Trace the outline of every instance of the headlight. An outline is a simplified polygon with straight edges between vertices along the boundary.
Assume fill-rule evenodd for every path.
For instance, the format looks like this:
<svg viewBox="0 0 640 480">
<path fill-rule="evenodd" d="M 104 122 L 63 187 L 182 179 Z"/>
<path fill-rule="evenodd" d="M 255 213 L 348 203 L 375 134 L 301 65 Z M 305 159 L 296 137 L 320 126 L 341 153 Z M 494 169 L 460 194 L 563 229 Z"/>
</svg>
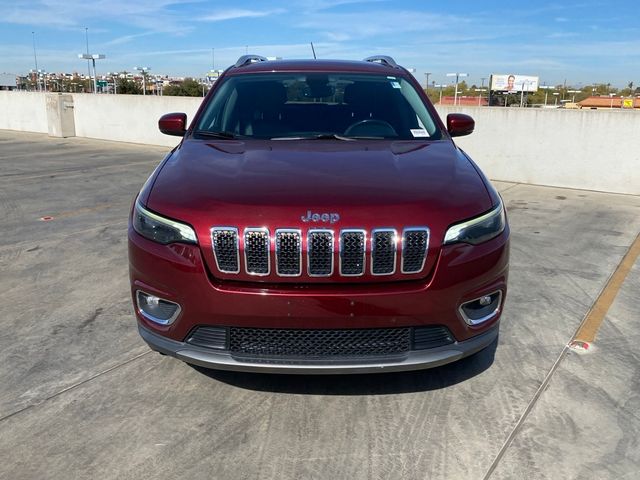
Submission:
<svg viewBox="0 0 640 480">
<path fill-rule="evenodd" d="M 504 208 L 501 200 L 497 207 L 485 214 L 452 226 L 448 229 L 445 235 L 444 244 L 449 244 L 461 242 L 475 245 L 489 240 L 502 233 L 506 225 L 506 221 Z"/>
<path fill-rule="evenodd" d="M 148 239 L 163 244 L 167 244 L 175 242 L 179 242 L 197 244 L 197 238 L 194 230 L 188 225 L 165 218 L 147 210 L 136 200 L 133 216 L 133 227 L 136 232 Z"/>
</svg>

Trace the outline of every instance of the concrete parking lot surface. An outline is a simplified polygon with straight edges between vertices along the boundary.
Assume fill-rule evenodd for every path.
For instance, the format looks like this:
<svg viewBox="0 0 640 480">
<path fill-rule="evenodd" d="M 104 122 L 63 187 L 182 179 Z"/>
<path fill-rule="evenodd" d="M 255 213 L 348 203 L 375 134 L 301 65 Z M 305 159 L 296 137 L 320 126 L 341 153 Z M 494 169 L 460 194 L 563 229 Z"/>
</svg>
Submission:
<svg viewBox="0 0 640 480">
<path fill-rule="evenodd" d="M 133 196 L 168 149 L 79 139 L 50 139 L 43 135 L 0 131 L 0 287 L 3 309 L 0 324 L 0 479 L 136 478 L 243 479 L 495 479 L 614 479 L 640 477 L 640 392 L 639 317 L 640 267 L 637 261 L 630 268 L 588 351 L 567 349 L 580 324 L 634 242 L 640 229 L 640 197 L 496 182 L 506 202 L 512 229 L 512 257 L 509 295 L 497 345 L 460 362 L 431 370 L 399 374 L 311 377 L 246 374 L 204 371 L 150 351 L 138 336 L 129 297 L 126 249 L 126 219 Z"/>
</svg>

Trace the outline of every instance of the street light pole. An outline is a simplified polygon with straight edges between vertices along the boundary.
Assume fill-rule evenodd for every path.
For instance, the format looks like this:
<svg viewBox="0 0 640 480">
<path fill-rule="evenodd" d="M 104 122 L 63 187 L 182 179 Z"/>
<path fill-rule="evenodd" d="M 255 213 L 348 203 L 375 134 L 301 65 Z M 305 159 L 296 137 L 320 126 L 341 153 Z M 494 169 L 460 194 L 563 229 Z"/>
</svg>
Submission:
<svg viewBox="0 0 640 480">
<path fill-rule="evenodd" d="M 35 70 L 37 73 L 38 69 L 37 56 L 36 52 L 35 37 L 35 32 L 33 31 L 32 30 L 33 48 L 34 56 Z M 36 78 L 38 90 L 40 90 L 40 86 L 39 79 L 37 76 Z"/>
<path fill-rule="evenodd" d="M 545 98 L 544 103 L 545 107 L 547 106 L 548 94 L 548 89 L 545 84 L 545 86 L 542 86 L 539 88 L 543 88 L 545 91 Z"/>
<path fill-rule="evenodd" d="M 525 89 L 529 84 L 529 80 L 524 80 L 522 84 L 521 97 L 520 107 L 522 108 L 524 105 L 524 93 Z"/>
<path fill-rule="evenodd" d="M 134 66 L 134 70 L 139 71 L 142 73 L 143 81 L 143 96 L 146 95 L 146 76 L 147 72 L 151 69 L 148 67 L 140 67 L 136 66 L 135 68 Z"/>
<path fill-rule="evenodd" d="M 93 67 L 94 74 L 93 85 L 94 85 L 93 89 L 93 93 L 97 95 L 97 78 L 96 71 L 95 60 L 103 59 L 107 57 L 103 54 L 91 54 L 87 53 L 85 54 L 79 54 L 77 58 L 86 59 L 92 63 Z M 91 77 L 90 71 L 88 76 Z"/>
<path fill-rule="evenodd" d="M 572 103 L 575 103 L 575 94 L 577 93 L 581 93 L 581 90 L 570 90 L 566 92 L 568 93 L 572 93 Z"/>
<path fill-rule="evenodd" d="M 458 90 L 459 78 L 462 77 L 466 77 L 469 75 L 466 73 L 460 73 L 456 72 L 458 73 L 449 73 L 445 75 L 448 77 L 455 77 L 455 87 L 454 102 L 454 106 L 457 105 L 458 94 Z"/>
<path fill-rule="evenodd" d="M 85 27 L 86 48 L 86 55 L 90 55 L 89 52 L 88 30 L 88 27 Z M 91 78 L 90 65 L 89 59 L 87 64 L 88 68 L 88 73 L 89 79 Z M 95 94 L 95 89 L 94 92 Z"/>
</svg>

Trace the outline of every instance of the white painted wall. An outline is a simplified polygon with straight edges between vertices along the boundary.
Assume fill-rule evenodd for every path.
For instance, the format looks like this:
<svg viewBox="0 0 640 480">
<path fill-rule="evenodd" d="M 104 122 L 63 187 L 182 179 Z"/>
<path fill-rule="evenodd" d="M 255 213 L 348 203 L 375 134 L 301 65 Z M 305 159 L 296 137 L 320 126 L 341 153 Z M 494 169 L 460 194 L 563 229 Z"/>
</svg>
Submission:
<svg viewBox="0 0 640 480">
<path fill-rule="evenodd" d="M 182 112 L 186 113 L 190 122 L 201 103 L 203 98 L 166 96 L 115 95 L 73 94 L 75 115 L 76 136 L 125 142 L 171 146 L 179 144 L 180 138 L 161 134 L 158 129 L 158 119 L 164 114 L 172 112 Z"/>
<path fill-rule="evenodd" d="M 16 91 L 0 91 L 0 129 L 26 131 L 44 133 L 48 132 L 47 114 L 45 97 L 44 93 Z"/>
<path fill-rule="evenodd" d="M 640 194 L 640 112 L 632 111 L 533 109 L 490 107 L 461 107 L 444 106 L 436 108 L 445 123 L 448 113 L 459 112 L 471 115 L 476 122 L 476 129 L 470 136 L 455 138 L 456 143 L 471 156 L 491 179 L 545 185 L 633 194 Z"/>
<path fill-rule="evenodd" d="M 455 140 L 478 164 L 489 177 L 498 180 L 633 194 L 640 195 L 640 112 L 634 111 L 551 110 L 490 107 L 443 107 L 437 109 L 445 122 L 447 113 L 458 112 L 470 114 L 476 121 L 476 130 L 472 135 Z M 201 102 L 202 98 L 155 96 L 73 94 L 76 135 L 91 138 L 168 146 L 175 146 L 181 139 L 164 135 L 158 131 L 157 122 L 161 115 L 170 112 L 185 112 L 190 122 Z M 45 95 L 40 93 L 0 91 L 0 129 L 47 132 Z"/>
</svg>

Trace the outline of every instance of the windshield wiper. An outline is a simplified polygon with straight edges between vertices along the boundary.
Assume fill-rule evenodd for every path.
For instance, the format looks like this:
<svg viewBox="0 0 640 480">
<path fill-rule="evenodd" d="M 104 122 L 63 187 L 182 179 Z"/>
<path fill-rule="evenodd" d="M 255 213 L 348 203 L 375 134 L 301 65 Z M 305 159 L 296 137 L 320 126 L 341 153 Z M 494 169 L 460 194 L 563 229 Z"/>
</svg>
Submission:
<svg viewBox="0 0 640 480">
<path fill-rule="evenodd" d="M 319 135 L 303 136 L 277 137 L 270 138 L 272 140 L 332 140 L 351 141 L 355 141 L 355 138 L 351 138 L 343 136 L 336 134 L 317 134 Z"/>
<path fill-rule="evenodd" d="M 234 139 L 239 138 L 234 133 L 226 131 L 219 131 L 219 132 L 203 130 L 196 130 L 193 134 L 212 138 L 229 139 Z"/>
</svg>

